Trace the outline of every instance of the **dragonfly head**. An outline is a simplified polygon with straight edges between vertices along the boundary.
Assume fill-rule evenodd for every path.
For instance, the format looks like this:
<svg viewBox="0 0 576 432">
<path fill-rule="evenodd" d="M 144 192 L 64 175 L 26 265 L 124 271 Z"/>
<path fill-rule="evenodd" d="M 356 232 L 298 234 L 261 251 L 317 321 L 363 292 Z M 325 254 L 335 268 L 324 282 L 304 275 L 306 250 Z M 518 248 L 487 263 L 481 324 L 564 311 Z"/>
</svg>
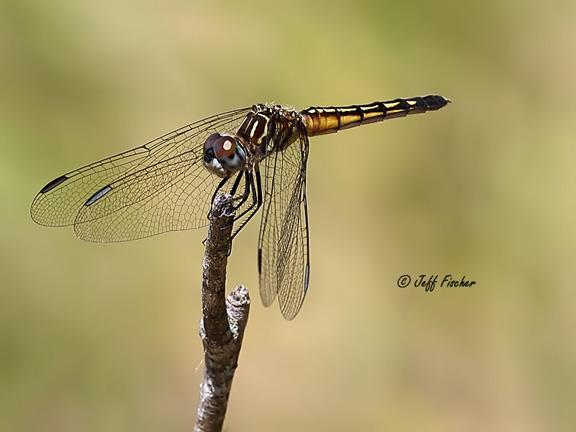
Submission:
<svg viewBox="0 0 576 432">
<path fill-rule="evenodd" d="M 204 166 L 211 172 L 223 178 L 244 168 L 246 160 L 246 152 L 239 139 L 235 135 L 215 133 L 207 138 L 204 144 Z"/>
</svg>

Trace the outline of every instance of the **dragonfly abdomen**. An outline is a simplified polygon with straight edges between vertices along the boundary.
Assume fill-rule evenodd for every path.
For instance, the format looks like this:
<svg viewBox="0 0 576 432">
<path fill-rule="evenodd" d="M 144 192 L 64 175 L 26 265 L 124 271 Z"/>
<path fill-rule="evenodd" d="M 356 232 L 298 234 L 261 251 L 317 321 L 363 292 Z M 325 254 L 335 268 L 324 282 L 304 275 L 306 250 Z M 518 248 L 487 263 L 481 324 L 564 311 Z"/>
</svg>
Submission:
<svg viewBox="0 0 576 432">
<path fill-rule="evenodd" d="M 332 133 L 340 130 L 380 121 L 392 118 L 403 117 L 410 114 L 422 113 L 440 109 L 450 101 L 441 96 L 433 95 L 421 97 L 402 98 L 381 102 L 376 102 L 369 104 L 338 107 L 311 107 L 301 112 L 306 128 L 308 136 Z"/>
</svg>

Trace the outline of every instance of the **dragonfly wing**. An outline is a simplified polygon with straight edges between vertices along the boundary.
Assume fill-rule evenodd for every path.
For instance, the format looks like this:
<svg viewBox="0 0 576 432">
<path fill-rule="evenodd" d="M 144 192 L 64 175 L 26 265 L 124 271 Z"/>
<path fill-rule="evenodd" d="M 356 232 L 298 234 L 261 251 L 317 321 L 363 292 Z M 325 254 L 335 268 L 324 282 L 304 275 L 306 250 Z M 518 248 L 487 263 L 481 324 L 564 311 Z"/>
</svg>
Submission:
<svg viewBox="0 0 576 432">
<path fill-rule="evenodd" d="M 198 228 L 208 223 L 207 216 L 210 205 L 211 192 L 220 179 L 206 170 L 201 162 L 202 156 L 199 150 L 192 151 L 142 169 L 105 186 L 90 197 L 78 212 L 74 224 L 74 229 L 77 236 L 84 240 L 99 242 L 107 242 L 124 241 L 147 237 L 169 231 Z"/>
<path fill-rule="evenodd" d="M 209 208 L 210 192 L 219 180 L 204 169 L 202 162 L 204 140 L 214 131 L 234 133 L 250 108 L 215 115 L 175 130 L 144 145 L 89 165 L 61 176 L 48 184 L 38 193 L 31 206 L 31 217 L 39 224 L 51 226 L 74 225 L 77 235 L 86 240 L 105 242 L 130 240 L 154 235 L 165 231 L 197 228 L 206 224 L 205 218 Z"/>
<path fill-rule="evenodd" d="M 298 139 L 284 150 L 270 155 L 264 161 L 264 203 L 259 240 L 258 262 L 260 278 L 260 292 L 263 303 L 268 306 L 278 297 L 280 309 L 286 319 L 293 319 L 300 309 L 308 288 L 309 278 L 309 242 L 306 191 L 306 165 L 308 154 L 308 138 L 303 133 Z"/>
</svg>

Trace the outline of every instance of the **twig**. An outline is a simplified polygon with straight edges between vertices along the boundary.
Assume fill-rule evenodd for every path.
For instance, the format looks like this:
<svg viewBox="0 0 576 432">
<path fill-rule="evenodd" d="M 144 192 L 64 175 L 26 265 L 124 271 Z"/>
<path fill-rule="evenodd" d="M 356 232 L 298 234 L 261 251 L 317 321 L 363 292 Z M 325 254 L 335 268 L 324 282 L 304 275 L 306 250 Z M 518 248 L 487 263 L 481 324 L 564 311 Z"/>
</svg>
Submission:
<svg viewBox="0 0 576 432">
<path fill-rule="evenodd" d="M 240 350 L 244 331 L 248 318 L 250 301 L 248 291 L 244 286 L 239 286 L 226 297 L 225 290 L 227 258 L 231 247 L 231 237 L 234 215 L 232 199 L 229 195 L 218 195 L 214 201 L 210 216 L 211 220 L 206 245 L 203 267 L 202 292 L 203 316 L 200 325 L 200 334 L 204 349 L 204 376 L 200 388 L 200 394 L 195 427 L 195 431 L 209 432 L 222 430 L 228 400 Z"/>
</svg>

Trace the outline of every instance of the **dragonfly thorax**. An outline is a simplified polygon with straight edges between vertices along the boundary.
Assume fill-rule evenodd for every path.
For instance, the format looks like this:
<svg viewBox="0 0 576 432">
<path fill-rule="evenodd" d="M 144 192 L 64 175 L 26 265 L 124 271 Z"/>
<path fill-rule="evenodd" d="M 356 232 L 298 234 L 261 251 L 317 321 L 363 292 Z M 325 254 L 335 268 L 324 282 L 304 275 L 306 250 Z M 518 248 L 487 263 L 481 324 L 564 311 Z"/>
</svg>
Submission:
<svg viewBox="0 0 576 432">
<path fill-rule="evenodd" d="M 237 136 L 247 143 L 246 147 L 256 163 L 263 159 L 272 152 L 281 151 L 291 144 L 298 137 L 297 124 L 302 121 L 300 114 L 295 111 L 276 105 L 257 104 L 253 106 L 251 112 L 248 113 L 244 121 L 238 129 Z"/>
<path fill-rule="evenodd" d="M 211 172 L 222 178 L 224 178 L 243 169 L 246 163 L 246 151 L 240 139 L 236 136 L 228 134 L 221 134 L 217 132 L 209 136 L 204 143 L 204 155 L 203 162 L 205 167 Z"/>
</svg>

